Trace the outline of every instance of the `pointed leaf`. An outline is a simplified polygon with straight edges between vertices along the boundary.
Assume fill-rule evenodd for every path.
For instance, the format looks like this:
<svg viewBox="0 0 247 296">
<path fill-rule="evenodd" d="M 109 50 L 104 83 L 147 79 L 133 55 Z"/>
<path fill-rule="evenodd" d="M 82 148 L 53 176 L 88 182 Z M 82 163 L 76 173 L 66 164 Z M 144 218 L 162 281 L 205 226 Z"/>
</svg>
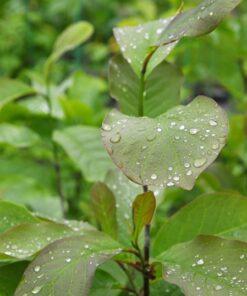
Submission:
<svg viewBox="0 0 247 296">
<path fill-rule="evenodd" d="M 92 182 L 97 181 L 103 181 L 105 176 L 107 172 L 112 166 L 110 159 L 107 154 L 104 150 L 100 137 L 100 133 L 98 129 L 93 127 L 81 126 L 73 126 L 60 131 L 55 131 L 53 135 L 53 139 L 60 145 L 62 146 L 68 155 L 74 163 L 81 171 L 87 180 Z"/>
<path fill-rule="evenodd" d="M 49 64 L 48 65 L 57 61 L 62 55 L 71 50 L 72 50 L 84 42 L 91 36 L 93 32 L 93 28 L 91 24 L 85 21 L 81 21 L 71 25 L 62 32 L 58 37 L 56 41 L 54 46 L 53 51 L 47 62 Z"/>
<path fill-rule="evenodd" d="M 14 226 L 25 223 L 38 223 L 39 219 L 34 216 L 25 208 L 19 205 L 17 205 L 13 203 L 1 200 L 0 203 L 0 233 L 4 232 L 5 231 Z"/>
<path fill-rule="evenodd" d="M 92 198 L 92 204 L 96 217 L 96 218 L 101 226 L 103 231 L 115 239 L 116 239 L 117 235 L 117 231 L 116 208 L 116 202 L 115 197 L 111 190 L 105 184 L 101 182 L 98 182 L 94 184 L 94 185 L 91 192 Z"/>
<path fill-rule="evenodd" d="M 106 118 L 102 126 L 102 132 L 103 142 L 109 154 L 115 163 L 124 173 L 128 178 L 137 183 L 143 185 L 150 185 L 158 187 L 175 186 L 187 189 L 192 189 L 196 179 L 217 157 L 225 143 L 228 130 L 228 121 L 225 113 L 213 100 L 206 97 L 200 96 L 187 106 L 179 106 L 172 109 L 166 113 L 154 119 L 145 117 L 141 118 L 126 116 L 117 111 L 110 112 Z"/>
<path fill-rule="evenodd" d="M 229 295 L 246 295 L 247 283 L 246 281 L 247 277 L 246 265 L 247 261 L 247 244 L 242 242 L 237 241 L 225 240 L 220 238 L 207 236 L 201 236 L 190 242 L 181 244 L 173 247 L 159 256 L 158 260 L 162 261 L 164 265 L 164 279 L 179 286 L 186 295 L 193 296 L 204 295 L 202 296 L 218 295 L 222 296 Z"/>
<path fill-rule="evenodd" d="M 74 296 L 89 295 L 89 291 L 96 268 L 101 264 L 121 251 L 118 244 L 107 236 L 99 232 L 96 232 L 90 236 L 67 238 L 58 241 L 45 248 L 29 266 L 25 272 L 23 279 L 18 288 L 14 296 L 22 296 L 26 293 L 38 293 L 39 296 L 46 295 L 72 295 Z"/>
<path fill-rule="evenodd" d="M 71 228 L 65 225 L 52 222 L 44 222 L 36 224 L 23 224 L 16 226 L 12 228 L 0 235 L 0 253 L 6 255 L 15 259 L 28 259 L 47 245 L 56 240 L 66 237 L 91 232 L 87 228 L 87 226 L 85 230 L 81 228 L 77 231 L 75 231 Z"/>
<path fill-rule="evenodd" d="M 24 148 L 32 146 L 36 144 L 40 140 L 39 135 L 35 133 L 35 132 L 28 128 L 23 126 L 18 126 L 11 124 L 7 123 L 4 123 L 0 124 L 0 144 L 8 144 L 14 147 L 19 148 Z"/>
<path fill-rule="evenodd" d="M 156 200 L 154 195 L 153 192 L 149 191 L 144 193 L 137 196 L 133 203 L 133 218 L 134 230 L 133 237 L 135 242 L 137 242 L 139 236 L 144 226 L 150 224 L 155 210 L 156 204 Z"/>
<path fill-rule="evenodd" d="M 24 96 L 30 95 L 35 93 L 34 89 L 25 84 L 24 83 L 17 80 L 6 78 L 1 78 L 0 81 L 0 109 L 6 104 L 14 100 Z"/>
<path fill-rule="evenodd" d="M 135 73 L 140 77 L 143 66 L 144 61 L 148 55 L 152 51 L 152 47 L 157 44 L 160 38 L 160 35 L 163 31 L 169 24 L 172 20 L 172 18 L 165 19 L 161 19 L 156 21 L 149 22 L 145 24 L 133 27 L 129 27 L 115 28 L 114 33 L 116 39 L 120 47 L 122 53 L 125 58 L 132 67 Z M 176 42 L 163 46 L 157 49 L 148 65 L 147 74 L 149 74 L 158 64 L 162 62 L 171 51 L 176 44 Z"/>
<path fill-rule="evenodd" d="M 168 249 L 175 244 L 176 244 L 191 240 L 200 234 L 209 235 L 216 235 L 227 238 L 242 240 L 247 242 L 247 234 L 241 232 L 242 227 L 247 227 L 247 198 L 237 194 L 227 193 L 213 193 L 203 195 L 197 198 L 179 211 L 174 215 L 162 226 L 155 239 L 153 248 L 156 255 L 161 253 Z M 176 236 L 173 234 L 179 230 Z"/>
<path fill-rule="evenodd" d="M 139 108 L 139 97 L 141 91 L 144 96 L 143 109 L 145 115 L 151 117 L 157 116 L 165 112 L 172 107 L 179 104 L 180 100 L 180 90 L 183 80 L 182 75 L 176 67 L 166 62 L 162 63 L 157 67 L 145 78 L 144 89 L 141 89 L 141 80 L 133 71 L 127 61 L 120 56 L 115 56 L 110 63 L 109 74 L 110 88 L 111 96 L 119 101 L 121 110 L 124 114 L 138 116 Z"/>
<path fill-rule="evenodd" d="M 177 15 L 169 24 L 166 28 L 161 35 L 158 45 L 164 44 L 176 41 L 180 39 L 185 36 L 193 37 L 198 36 L 209 33 L 216 28 L 223 18 L 237 6 L 242 0 L 204 0 L 195 8 L 184 12 Z"/>
</svg>

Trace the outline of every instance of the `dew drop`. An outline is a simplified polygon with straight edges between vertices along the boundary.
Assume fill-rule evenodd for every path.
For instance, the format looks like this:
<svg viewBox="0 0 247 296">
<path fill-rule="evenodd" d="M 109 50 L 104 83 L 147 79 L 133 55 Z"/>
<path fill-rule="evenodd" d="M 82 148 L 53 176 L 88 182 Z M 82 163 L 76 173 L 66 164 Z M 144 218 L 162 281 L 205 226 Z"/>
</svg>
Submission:
<svg viewBox="0 0 247 296">
<path fill-rule="evenodd" d="M 158 127 L 157 130 L 159 132 L 163 131 L 162 130 L 162 128 Z"/>
<path fill-rule="evenodd" d="M 163 32 L 163 28 L 158 28 L 156 31 L 156 32 L 158 35 L 162 33 Z"/>
<path fill-rule="evenodd" d="M 173 179 L 175 181 L 179 181 L 180 177 L 179 179 L 179 176 L 174 176 Z"/>
<path fill-rule="evenodd" d="M 71 258 L 67 258 L 64 260 L 68 263 L 71 262 Z"/>
<path fill-rule="evenodd" d="M 156 134 L 155 133 L 147 135 L 146 139 L 147 137 L 147 141 L 151 141 L 150 142 L 154 140 L 155 140 L 156 136 Z"/>
<path fill-rule="evenodd" d="M 34 269 L 35 272 L 39 272 L 40 270 L 40 266 L 35 266 Z"/>
<path fill-rule="evenodd" d="M 216 287 L 215 285 L 215 290 L 218 291 L 222 289 L 222 286 L 221 285 L 217 285 Z"/>
<path fill-rule="evenodd" d="M 198 264 L 196 265 L 203 265 L 204 264 L 204 260 L 203 259 L 199 259 L 196 263 Z"/>
<path fill-rule="evenodd" d="M 209 123 L 211 126 L 217 126 L 217 122 L 213 120 L 210 120 Z"/>
<path fill-rule="evenodd" d="M 212 145 L 212 149 L 214 150 L 218 150 L 220 146 L 218 142 L 214 142 Z"/>
<path fill-rule="evenodd" d="M 102 129 L 105 131 L 111 131 L 111 126 L 108 124 L 103 123 L 102 125 Z"/>
<path fill-rule="evenodd" d="M 206 158 L 202 158 L 200 159 L 196 159 L 194 162 L 194 166 L 197 168 L 199 168 L 203 166 L 207 161 L 207 159 Z"/>
<path fill-rule="evenodd" d="M 190 170 L 188 171 L 187 171 L 186 175 L 188 176 L 192 175 L 192 171 Z"/>
<path fill-rule="evenodd" d="M 32 293 L 33 294 L 37 294 L 41 291 L 42 287 L 41 286 L 37 286 L 33 288 Z"/>
<path fill-rule="evenodd" d="M 121 135 L 118 133 L 117 133 L 111 137 L 110 140 L 112 143 L 116 143 L 120 142 L 121 138 Z"/>
<path fill-rule="evenodd" d="M 152 180 L 156 180 L 157 179 L 157 175 L 156 174 L 152 174 L 151 177 Z"/>
<path fill-rule="evenodd" d="M 184 130 L 185 128 L 184 124 L 183 126 L 182 124 L 179 128 L 180 130 Z"/>
<path fill-rule="evenodd" d="M 170 187 L 174 186 L 174 183 L 173 182 L 169 182 L 168 181 L 167 186 Z"/>
<path fill-rule="evenodd" d="M 190 164 L 189 163 L 185 163 L 184 166 L 185 168 L 189 168 L 190 166 Z"/>
<path fill-rule="evenodd" d="M 194 135 L 198 133 L 199 131 L 199 130 L 195 128 L 191 128 L 193 129 L 190 129 L 190 134 Z"/>
</svg>

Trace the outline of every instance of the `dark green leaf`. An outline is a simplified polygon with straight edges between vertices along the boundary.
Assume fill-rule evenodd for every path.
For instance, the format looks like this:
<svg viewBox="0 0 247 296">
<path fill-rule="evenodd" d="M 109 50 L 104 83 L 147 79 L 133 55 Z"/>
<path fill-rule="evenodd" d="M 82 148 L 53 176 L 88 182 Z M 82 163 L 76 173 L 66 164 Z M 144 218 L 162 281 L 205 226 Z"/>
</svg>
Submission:
<svg viewBox="0 0 247 296">
<path fill-rule="evenodd" d="M 0 233 L 4 232 L 5 231 L 14 226 L 25 223 L 35 223 L 39 222 L 39 219 L 34 216 L 27 210 L 23 207 L 19 205 L 17 205 L 13 203 L 1 200 L 0 203 Z"/>
<path fill-rule="evenodd" d="M 169 24 L 166 28 L 161 35 L 159 42 L 156 44 L 160 45 L 165 44 L 176 41 L 180 39 L 185 36 L 193 37 L 198 36 L 209 33 L 216 28 L 223 18 L 237 6 L 242 0 L 204 0 L 196 8 L 187 11 L 183 13 L 179 13 Z"/>
<path fill-rule="evenodd" d="M 36 92 L 32 89 L 32 88 L 21 82 L 13 79 L 5 78 L 1 78 L 0 81 L 0 109 L 6 104 L 10 102 L 23 96 L 31 95 L 32 94 Z"/>
<path fill-rule="evenodd" d="M 175 244 L 176 244 L 191 240 L 200 234 L 209 235 L 216 235 L 228 238 L 233 238 L 245 241 L 247 242 L 247 234 L 240 231 L 243 226 L 247 227 L 247 198 L 236 194 L 226 193 L 214 193 L 203 195 L 197 198 L 179 211 L 166 222 L 164 224 L 158 233 L 155 239 L 153 248 L 156 255 L 161 253 L 168 249 Z"/>
<path fill-rule="evenodd" d="M 180 89 L 183 81 L 181 73 L 172 65 L 165 62 L 162 63 L 157 67 L 145 78 L 144 87 L 145 88 L 141 89 L 141 80 L 133 71 L 127 61 L 120 56 L 117 56 L 112 59 L 110 63 L 109 74 L 110 88 L 111 96 L 119 101 L 121 110 L 124 114 L 138 116 L 139 110 L 139 99 L 140 95 L 143 95 L 143 110 L 144 115 L 151 117 L 157 116 L 165 112 L 170 108 L 180 103 Z"/>
<path fill-rule="evenodd" d="M 210 296 L 212 295 L 217 296 L 234 295 L 238 296 L 242 295 L 246 295 L 247 283 L 246 284 L 247 274 L 246 270 L 247 256 L 247 244 L 243 242 L 227 240 L 215 237 L 205 236 L 201 236 L 190 242 L 181 244 L 180 244 L 173 247 L 159 256 L 158 260 L 162 261 L 164 265 L 164 279 L 179 286 L 185 294 L 189 296 L 199 296 L 197 295 Z"/>
<path fill-rule="evenodd" d="M 187 106 L 179 106 L 172 109 L 166 113 L 154 119 L 145 117 L 138 118 L 124 115 L 117 111 L 113 110 L 106 118 L 102 126 L 102 132 L 103 142 L 109 154 L 115 163 L 124 173 L 128 178 L 137 183 L 143 185 L 150 185 L 158 187 L 175 186 L 187 189 L 192 189 L 196 179 L 217 157 L 220 151 L 225 144 L 226 138 L 228 131 L 228 121 L 225 113 L 213 100 L 206 97 L 200 96 Z"/>
<path fill-rule="evenodd" d="M 94 185 L 91 192 L 92 198 L 92 204 L 94 212 L 95 212 L 96 218 L 101 226 L 103 231 L 115 239 L 117 238 L 117 229 L 116 206 L 116 202 L 115 197 L 111 190 L 103 183 L 102 182 L 98 182 L 94 184 Z"/>
<path fill-rule="evenodd" d="M 62 239 L 50 245 L 41 252 L 37 257 L 29 266 L 25 272 L 23 280 L 20 284 L 14 296 L 22 296 L 26 293 L 30 293 L 42 295 L 72 295 L 74 296 L 89 295 L 89 291 L 96 268 L 101 264 L 121 251 L 118 244 L 107 236 L 99 232 L 96 232 L 89 236 L 81 237 L 81 236 Z"/>
<path fill-rule="evenodd" d="M 139 236 L 144 226 L 150 224 L 156 207 L 156 200 L 154 195 L 153 192 L 149 191 L 141 194 L 137 196 L 133 203 L 133 220 L 134 228 L 133 237 L 135 242 L 137 242 Z"/>
<path fill-rule="evenodd" d="M 103 181 L 105 176 L 107 172 L 112 166 L 111 162 L 108 156 L 105 152 L 100 138 L 100 133 L 98 129 L 93 127 L 79 126 L 74 126 L 65 129 L 61 131 L 55 131 L 53 138 L 57 143 L 61 145 L 77 167 L 81 170 L 83 174 L 88 181 Z"/>
<path fill-rule="evenodd" d="M 24 271 L 27 266 L 27 262 L 17 262 L 19 263 L 15 263 L 8 265 L 0 267 L 0 295 L 3 296 L 13 296 L 17 286 L 19 283 L 22 277 L 22 275 Z"/>
</svg>

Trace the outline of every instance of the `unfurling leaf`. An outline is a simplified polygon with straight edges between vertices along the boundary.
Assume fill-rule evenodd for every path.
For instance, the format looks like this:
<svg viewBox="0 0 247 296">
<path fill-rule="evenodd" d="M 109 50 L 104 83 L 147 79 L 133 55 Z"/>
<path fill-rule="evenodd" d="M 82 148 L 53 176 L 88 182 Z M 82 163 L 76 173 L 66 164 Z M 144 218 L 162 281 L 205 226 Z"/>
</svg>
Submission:
<svg viewBox="0 0 247 296">
<path fill-rule="evenodd" d="M 110 61 L 109 76 L 110 88 L 111 96 L 119 101 L 121 111 L 125 114 L 129 115 L 138 116 L 140 104 L 143 104 L 143 111 L 144 115 L 151 117 L 157 116 L 165 112 L 172 107 L 180 103 L 180 89 L 183 81 L 183 77 L 179 70 L 172 65 L 164 61 L 158 66 L 148 75 L 146 76 L 143 89 L 141 89 L 141 80 L 134 72 L 126 60 L 120 56 L 116 56 Z M 143 96 L 143 103 L 139 101 L 140 94 Z"/>
<path fill-rule="evenodd" d="M 156 204 L 156 200 L 154 195 L 153 192 L 149 191 L 141 194 L 137 196 L 133 203 L 133 220 L 134 228 L 133 237 L 135 242 L 137 242 L 139 236 L 144 226 L 150 224 L 155 210 Z"/>
<path fill-rule="evenodd" d="M 94 274 L 97 267 L 101 264 L 115 255 L 121 252 L 119 248 L 119 244 L 107 236 L 102 233 L 96 231 L 90 235 L 67 238 L 55 242 L 46 247 L 28 267 L 24 274 L 23 279 L 16 291 L 14 296 L 23 296 L 25 293 L 30 294 L 37 294 L 41 296 L 54 295 L 59 295 L 88 296 Z"/>
<path fill-rule="evenodd" d="M 0 109 L 6 104 L 19 98 L 24 96 L 31 95 L 35 93 L 35 90 L 30 87 L 22 82 L 21 82 L 17 80 L 6 78 L 1 78 L 0 81 Z"/>
<path fill-rule="evenodd" d="M 103 142 L 109 154 L 114 162 L 123 172 L 129 179 L 141 185 L 150 185 L 163 188 L 175 186 L 187 189 L 192 189 L 196 179 L 217 157 L 220 151 L 225 144 L 228 131 L 228 122 L 226 114 L 213 100 L 206 97 L 200 96 L 187 106 L 179 106 L 174 108 L 154 119 L 145 117 L 140 118 L 127 116 L 115 110 L 110 112 L 103 123 L 102 128 L 102 134 Z"/>
<path fill-rule="evenodd" d="M 211 236 L 200 236 L 194 240 L 186 243 L 179 244 L 173 247 L 159 256 L 157 259 L 164 264 L 164 279 L 169 282 L 178 285 L 187 296 L 199 296 L 197 295 L 210 296 L 212 295 L 217 296 L 233 295 L 235 296 L 246 295 L 247 285 L 246 281 L 247 277 L 246 265 L 247 263 L 247 244 L 243 242 L 227 240 Z"/>
<path fill-rule="evenodd" d="M 116 202 L 115 197 L 111 190 L 105 184 L 101 182 L 98 182 L 94 184 L 94 185 L 91 192 L 92 198 L 92 204 L 94 212 L 95 212 L 96 218 L 101 226 L 103 231 L 115 239 L 117 238 L 117 230 L 116 207 Z"/>
<path fill-rule="evenodd" d="M 156 256 L 174 245 L 194 239 L 198 235 L 217 235 L 225 238 L 241 240 L 247 242 L 247 234 L 246 230 L 247 226 L 247 198 L 241 195 L 225 192 L 227 193 L 217 193 L 205 194 L 197 198 L 180 210 L 165 222 L 159 231 L 154 241 L 153 251 Z M 179 235 L 174 235 L 176 232 L 179 228 Z"/>
</svg>

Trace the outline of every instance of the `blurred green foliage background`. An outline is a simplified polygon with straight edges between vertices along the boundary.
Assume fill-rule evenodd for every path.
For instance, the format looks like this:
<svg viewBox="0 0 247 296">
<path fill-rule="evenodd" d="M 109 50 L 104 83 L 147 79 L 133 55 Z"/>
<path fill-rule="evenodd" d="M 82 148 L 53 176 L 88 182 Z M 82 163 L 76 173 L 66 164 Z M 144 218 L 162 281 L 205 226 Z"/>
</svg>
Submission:
<svg viewBox="0 0 247 296">
<path fill-rule="evenodd" d="M 0 197 L 24 204 L 34 210 L 55 217 L 61 217 L 61 211 L 58 200 L 57 183 L 53 168 L 52 151 L 50 140 L 54 129 L 81 124 L 89 126 L 99 127 L 107 111 L 115 103 L 108 95 L 107 71 L 109 58 L 118 51 L 112 32 L 113 27 L 138 24 L 174 14 L 181 4 L 179 0 L 30 0 L 1 0 L 0 7 L 0 76 L 15 78 L 27 83 L 40 90 L 44 87 L 43 66 L 52 49 L 57 36 L 69 25 L 80 20 L 86 20 L 94 26 L 95 32 L 88 42 L 74 51 L 67 53 L 61 61 L 55 65 L 52 75 L 52 95 L 54 102 L 52 106 L 52 117 L 48 116 L 47 105 L 43 98 L 37 95 L 31 98 L 7 105 L 0 111 L 0 121 L 29 127 L 41 137 L 41 143 L 30 148 L 17 149 L 14 145 L 0 144 Z M 230 134 L 228 143 L 217 162 L 201 176 L 192 192 L 184 192 L 179 189 L 170 189 L 165 192 L 166 198 L 158 210 L 168 215 L 200 193 L 219 191 L 236 191 L 246 195 L 247 191 L 247 4 L 244 0 L 241 5 L 211 34 L 200 38 L 182 40 L 177 47 L 168 58 L 182 69 L 185 78 L 182 96 L 185 103 L 198 94 L 204 94 L 213 98 L 227 110 L 230 120 Z M 69 205 L 68 217 L 94 220 L 88 201 L 90 188 L 93 180 L 87 177 L 86 170 L 80 170 L 61 148 L 59 152 L 60 157 L 62 188 Z M 193 6 L 200 1 L 184 1 L 185 9 Z"/>
</svg>

